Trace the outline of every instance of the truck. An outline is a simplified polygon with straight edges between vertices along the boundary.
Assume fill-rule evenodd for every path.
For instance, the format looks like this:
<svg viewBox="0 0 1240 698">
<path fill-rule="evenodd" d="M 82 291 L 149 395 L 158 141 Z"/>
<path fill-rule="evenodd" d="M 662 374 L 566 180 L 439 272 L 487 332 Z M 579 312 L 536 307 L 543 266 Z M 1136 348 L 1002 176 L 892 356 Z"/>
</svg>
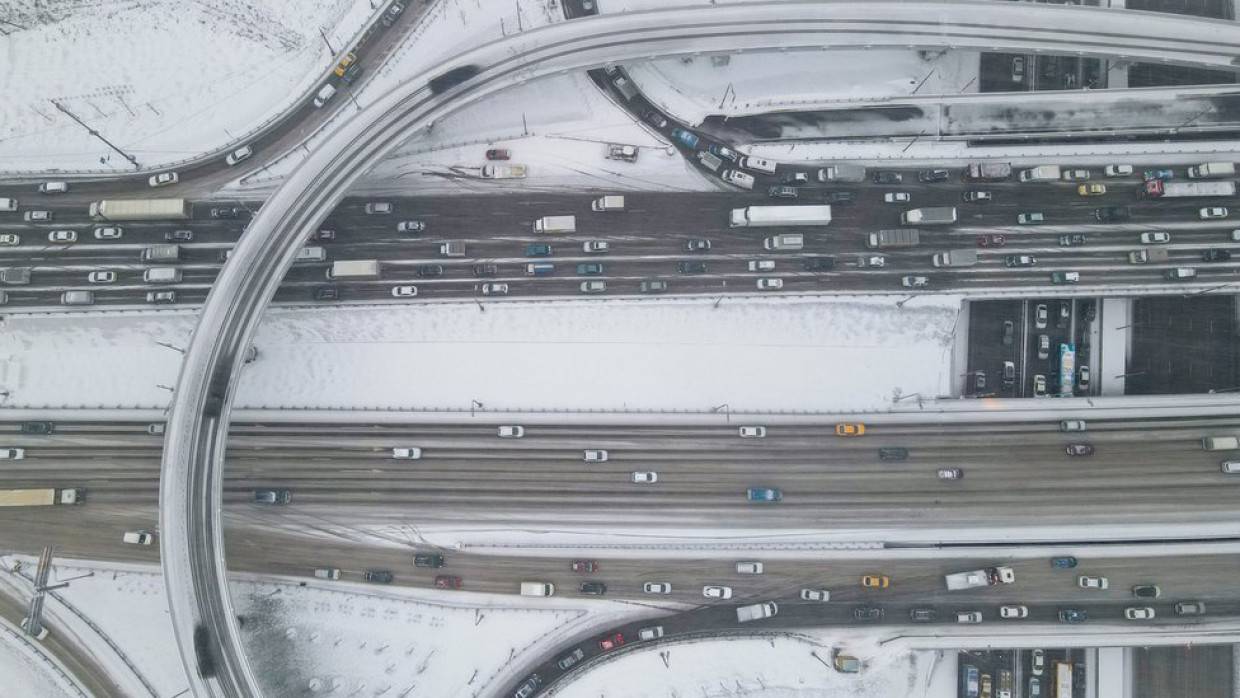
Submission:
<svg viewBox="0 0 1240 698">
<path fill-rule="evenodd" d="M 1158 248 L 1147 248 L 1129 252 L 1128 257 L 1130 263 L 1134 264 L 1157 263 L 1164 263 L 1169 261 L 1169 255 L 1167 250 Z"/>
<path fill-rule="evenodd" d="M 918 245 L 920 241 L 920 233 L 918 229 L 888 229 L 867 234 L 866 247 L 873 249 L 908 247 L 913 247 Z"/>
<path fill-rule="evenodd" d="M 956 207 L 929 207 L 908 210 L 901 214 L 901 222 L 905 225 L 943 225 L 955 223 L 958 219 Z"/>
<path fill-rule="evenodd" d="M 174 262 L 179 261 L 180 246 L 176 244 L 156 244 L 148 247 L 143 250 L 140 256 L 140 260 L 144 262 Z"/>
<path fill-rule="evenodd" d="M 804 236 L 801 234 L 782 234 L 765 238 L 763 245 L 765 250 L 772 251 L 795 251 L 803 249 L 804 245 Z"/>
<path fill-rule="evenodd" d="M 946 575 L 945 579 L 948 590 L 957 590 L 990 586 L 1001 584 L 1012 584 L 1015 580 L 1014 572 L 1012 568 L 1004 566 L 998 566 Z"/>
<path fill-rule="evenodd" d="M 1233 196 L 1237 193 L 1236 181 L 1180 182 L 1171 182 L 1160 179 L 1154 179 L 1145 182 L 1140 191 L 1147 198 L 1173 198 L 1194 197 Z"/>
<path fill-rule="evenodd" d="M 818 182 L 832 182 L 836 183 L 841 182 L 849 182 L 853 183 L 866 181 L 866 168 L 858 165 L 841 164 L 839 165 L 832 165 L 818 170 L 817 175 Z"/>
<path fill-rule="evenodd" d="M 464 257 L 466 253 L 465 243 L 462 241 L 447 241 L 439 244 L 439 252 L 441 256 L 448 257 Z"/>
<path fill-rule="evenodd" d="M 1020 171 L 1018 178 L 1020 182 L 1060 181 L 1061 175 L 1061 168 L 1057 165 L 1042 165 Z"/>
<path fill-rule="evenodd" d="M 737 621 L 741 623 L 773 617 L 778 611 L 778 607 L 774 601 L 766 602 L 736 607 Z"/>
<path fill-rule="evenodd" d="M 731 209 L 730 227 L 802 226 L 811 225 L 828 225 L 831 220 L 831 207 L 827 205 L 800 205 L 778 206 L 761 205 Z"/>
<path fill-rule="evenodd" d="M 184 199 L 166 199 L 106 200 L 91 202 L 89 206 L 89 215 L 93 220 L 102 221 L 182 220 L 191 218 L 191 204 Z"/>
<path fill-rule="evenodd" d="M 12 489 L 0 490 L 0 507 L 37 506 L 67 505 L 80 504 L 85 500 L 85 488 L 67 488 L 63 489 L 49 488 L 41 488 L 39 489 Z"/>
<path fill-rule="evenodd" d="M 527 166 L 520 164 L 487 164 L 482 167 L 481 174 L 482 178 L 491 179 L 506 179 L 525 178 L 527 174 Z"/>
<path fill-rule="evenodd" d="M 378 260 L 341 260 L 333 262 L 332 266 L 327 271 L 326 276 L 328 280 L 341 279 L 380 279 L 380 266 Z"/>
<path fill-rule="evenodd" d="M 1234 436 L 1209 436 L 1202 439 L 1202 448 L 1205 450 L 1235 450 L 1240 449 L 1240 439 Z"/>
<path fill-rule="evenodd" d="M 613 211 L 623 211 L 625 207 L 625 197 L 622 195 L 608 195 L 597 198 L 591 203 L 591 209 L 596 212 Z"/>
<path fill-rule="evenodd" d="M 1219 177 L 1230 177 L 1236 174 L 1235 164 L 1230 162 L 1216 162 L 1190 166 L 1187 170 L 1187 176 L 1191 179 L 1197 179 Z"/>
<path fill-rule="evenodd" d="M 935 253 L 932 257 L 932 263 L 934 267 L 971 267 L 976 265 L 978 261 L 978 253 L 976 249 L 956 249 Z"/>
<path fill-rule="evenodd" d="M 1010 163 L 995 163 L 969 163 L 965 171 L 964 176 L 965 181 L 997 181 L 1006 180 L 1011 177 L 1012 168 Z"/>
<path fill-rule="evenodd" d="M 548 597 L 554 595 L 555 588 L 553 584 L 548 582 L 522 582 L 520 586 L 520 593 L 524 596 L 529 596 Z"/>
<path fill-rule="evenodd" d="M 560 215 L 558 216 L 545 216 L 537 220 L 533 224 L 533 231 L 537 233 L 575 233 L 575 216 L 571 215 Z"/>
<path fill-rule="evenodd" d="M 755 180 L 753 176 L 735 169 L 726 169 L 720 173 L 720 178 L 727 182 L 739 187 L 752 190 L 755 184 Z"/>
</svg>

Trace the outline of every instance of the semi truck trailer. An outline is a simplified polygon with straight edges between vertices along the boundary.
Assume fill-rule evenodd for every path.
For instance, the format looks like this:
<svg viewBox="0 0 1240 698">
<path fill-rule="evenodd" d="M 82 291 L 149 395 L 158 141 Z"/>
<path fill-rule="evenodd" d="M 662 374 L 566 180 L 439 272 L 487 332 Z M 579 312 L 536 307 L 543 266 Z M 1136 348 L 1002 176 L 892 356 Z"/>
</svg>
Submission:
<svg viewBox="0 0 1240 698">
<path fill-rule="evenodd" d="M 1160 179 L 1154 179 L 1145 182 L 1141 190 L 1142 195 L 1151 198 L 1174 198 L 1224 196 L 1235 196 L 1237 189 L 1235 181 L 1207 181 L 1185 182 L 1170 182 Z"/>
<path fill-rule="evenodd" d="M 1015 580 L 1014 571 L 1011 567 L 1002 566 L 998 567 L 992 567 L 946 575 L 945 579 L 948 590 L 957 590 L 990 586 L 1001 584 L 1012 584 Z"/>
<path fill-rule="evenodd" d="M 89 215 L 93 220 L 103 221 L 179 220 L 190 219 L 191 205 L 185 199 L 137 199 L 135 200 L 106 200 L 91 202 L 89 206 Z"/>
<path fill-rule="evenodd" d="M 339 279 L 380 279 L 380 268 L 378 260 L 344 260 L 333 262 L 332 266 L 327 272 L 328 280 Z"/>
<path fill-rule="evenodd" d="M 920 232 L 916 229 L 891 229 L 869 233 L 866 240 L 867 247 L 873 249 L 912 247 L 917 246 L 920 241 Z"/>
<path fill-rule="evenodd" d="M 0 490 L 0 507 L 68 505 L 84 503 L 86 490 L 82 488 L 67 488 L 63 489 L 47 488 L 37 489 L 14 489 Z"/>
</svg>

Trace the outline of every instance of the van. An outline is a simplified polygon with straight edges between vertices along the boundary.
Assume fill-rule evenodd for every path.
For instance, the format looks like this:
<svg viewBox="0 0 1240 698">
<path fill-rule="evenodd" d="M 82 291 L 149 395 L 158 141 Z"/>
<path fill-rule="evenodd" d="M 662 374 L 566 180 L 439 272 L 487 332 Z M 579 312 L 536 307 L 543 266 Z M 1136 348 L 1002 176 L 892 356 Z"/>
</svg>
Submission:
<svg viewBox="0 0 1240 698">
<path fill-rule="evenodd" d="M 738 161 L 741 168 L 773 174 L 776 172 L 776 163 L 771 160 L 763 158 L 751 156 L 744 156 Z"/>
<path fill-rule="evenodd" d="M 143 249 L 139 259 L 144 262 L 163 262 L 178 261 L 180 248 L 178 244 L 156 244 Z"/>
<path fill-rule="evenodd" d="M 317 568 L 313 571 L 316 578 L 332 580 L 339 580 L 341 575 L 340 569 L 336 568 Z"/>
<path fill-rule="evenodd" d="M 69 185 L 63 181 L 52 181 L 41 183 L 38 188 L 38 192 L 45 194 L 61 194 L 69 192 Z"/>
<path fill-rule="evenodd" d="M 702 165 L 714 173 L 723 165 L 723 160 L 719 157 L 707 151 L 698 151 L 697 156 Z"/>
<path fill-rule="evenodd" d="M 1240 474 L 1240 461 L 1221 461 L 1221 469 L 1224 474 Z"/>
<path fill-rule="evenodd" d="M 615 87 L 627 100 L 631 100 L 639 94 L 629 79 L 623 76 L 616 76 L 612 82 Z"/>
<path fill-rule="evenodd" d="M 145 270 L 143 277 L 144 282 L 149 283 L 179 283 L 182 279 L 182 273 L 180 269 L 176 267 L 153 267 Z"/>
<path fill-rule="evenodd" d="M 320 89 L 316 95 L 313 103 L 316 108 L 321 108 L 336 94 L 337 89 L 334 85 L 328 84 L 324 84 Z"/>
<path fill-rule="evenodd" d="M 625 207 L 625 199 L 623 195 L 609 195 L 596 198 L 591 205 L 591 209 L 596 212 L 613 211 L 623 211 Z"/>
<path fill-rule="evenodd" d="M 768 250 L 783 250 L 792 251 L 804 249 L 804 234 L 783 234 L 769 237 L 764 240 L 764 248 Z"/>
<path fill-rule="evenodd" d="M 531 264 L 527 264 L 525 273 L 528 275 L 538 276 L 554 274 L 554 265 L 549 263 L 533 263 Z"/>
<path fill-rule="evenodd" d="M 736 572 L 738 574 L 762 574 L 764 571 L 764 566 L 762 562 L 756 561 L 745 561 L 741 562 L 737 562 L 735 566 Z"/>
<path fill-rule="evenodd" d="M 755 184 L 755 180 L 753 176 L 737 170 L 731 169 L 723 171 L 720 175 L 721 179 L 732 184 L 745 189 L 752 190 Z"/>
<path fill-rule="evenodd" d="M 64 305 L 90 305 L 94 304 L 94 296 L 92 291 L 65 291 L 61 296 L 61 303 Z"/>
<path fill-rule="evenodd" d="M 552 583 L 544 582 L 522 582 L 520 588 L 520 593 L 524 596 L 547 597 L 554 595 L 555 588 Z"/>
<path fill-rule="evenodd" d="M 1233 450 L 1240 449 L 1240 439 L 1234 436 L 1212 436 L 1203 438 L 1202 443 L 1203 450 Z"/>
<path fill-rule="evenodd" d="M 653 626 L 640 629 L 638 635 L 640 641 L 651 641 L 664 637 L 664 631 L 663 626 Z"/>
</svg>

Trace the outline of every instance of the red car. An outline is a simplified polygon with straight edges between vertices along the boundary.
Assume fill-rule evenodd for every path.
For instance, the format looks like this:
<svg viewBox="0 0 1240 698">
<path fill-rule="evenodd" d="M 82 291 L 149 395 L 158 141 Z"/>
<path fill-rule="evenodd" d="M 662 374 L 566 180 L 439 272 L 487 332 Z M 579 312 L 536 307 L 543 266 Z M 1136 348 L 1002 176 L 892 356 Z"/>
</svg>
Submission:
<svg viewBox="0 0 1240 698">
<path fill-rule="evenodd" d="M 619 632 L 614 635 L 603 639 L 598 642 L 599 646 L 602 651 L 608 651 L 623 645 L 625 642 L 623 635 Z"/>
<path fill-rule="evenodd" d="M 462 580 L 459 576 L 441 575 L 437 575 L 434 580 L 435 587 L 441 589 L 462 589 Z"/>
<path fill-rule="evenodd" d="M 597 562 L 590 560 L 578 560 L 572 562 L 572 571 L 576 573 L 589 574 L 597 572 L 598 568 Z"/>
<path fill-rule="evenodd" d="M 995 234 L 991 234 L 987 235 L 981 235 L 977 237 L 977 245 L 980 247 L 1003 247 L 1005 244 L 1005 239 L 1003 235 Z"/>
<path fill-rule="evenodd" d="M 490 149 L 486 151 L 486 159 L 491 161 L 504 160 L 510 160 L 511 155 L 511 151 L 507 149 Z"/>
</svg>

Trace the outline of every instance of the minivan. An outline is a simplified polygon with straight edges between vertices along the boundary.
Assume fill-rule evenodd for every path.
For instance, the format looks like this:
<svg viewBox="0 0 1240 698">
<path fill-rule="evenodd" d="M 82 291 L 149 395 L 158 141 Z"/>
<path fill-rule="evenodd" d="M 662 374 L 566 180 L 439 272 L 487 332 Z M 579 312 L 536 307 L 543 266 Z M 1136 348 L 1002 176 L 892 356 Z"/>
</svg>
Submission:
<svg viewBox="0 0 1240 698">
<path fill-rule="evenodd" d="M 316 95 L 313 103 L 316 108 L 321 108 L 336 94 L 337 88 L 333 85 L 327 84 L 322 86 Z"/>
<path fill-rule="evenodd" d="M 92 291 L 65 291 L 61 296 L 61 303 L 64 305 L 90 305 L 94 304 L 94 295 Z"/>
<path fill-rule="evenodd" d="M 149 283 L 179 283 L 182 279 L 182 273 L 180 269 L 176 267 L 152 267 L 144 271 L 143 278 L 144 282 Z"/>
</svg>

